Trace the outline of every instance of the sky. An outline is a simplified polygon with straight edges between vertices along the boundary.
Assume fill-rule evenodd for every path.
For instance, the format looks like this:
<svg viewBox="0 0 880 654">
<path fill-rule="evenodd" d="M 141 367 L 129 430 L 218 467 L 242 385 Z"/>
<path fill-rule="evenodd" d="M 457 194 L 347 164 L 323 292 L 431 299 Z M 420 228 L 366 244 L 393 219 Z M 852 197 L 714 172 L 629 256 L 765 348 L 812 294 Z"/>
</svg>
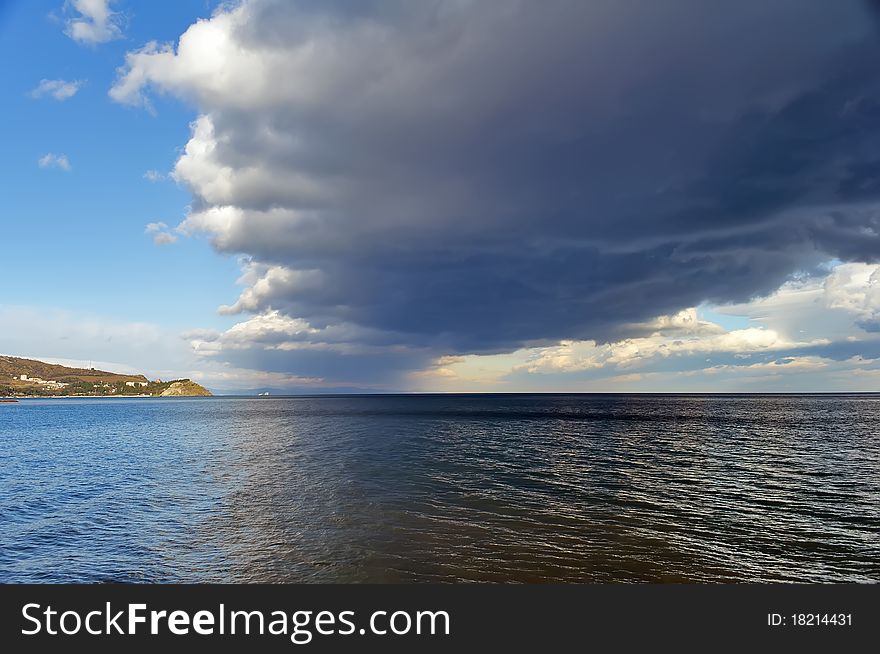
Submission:
<svg viewBox="0 0 880 654">
<path fill-rule="evenodd" d="M 246 0 L 242 2 L 103 0 L 0 0 L 2 210 L 0 224 L 5 281 L 0 292 L 0 353 L 170 378 L 190 377 L 217 392 L 727 392 L 880 391 L 880 12 L 868 1 L 785 0 L 708 3 L 698 0 L 552 0 L 540 3 L 503 0 Z"/>
</svg>

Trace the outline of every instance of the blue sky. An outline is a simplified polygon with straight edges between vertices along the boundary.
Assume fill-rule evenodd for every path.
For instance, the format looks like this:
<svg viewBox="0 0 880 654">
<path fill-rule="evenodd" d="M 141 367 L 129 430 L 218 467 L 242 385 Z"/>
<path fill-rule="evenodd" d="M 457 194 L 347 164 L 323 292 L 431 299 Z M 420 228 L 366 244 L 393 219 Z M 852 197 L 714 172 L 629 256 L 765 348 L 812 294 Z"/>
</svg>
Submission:
<svg viewBox="0 0 880 654">
<path fill-rule="evenodd" d="M 654 3 L 550 3 L 543 8 L 495 3 L 324 2 L 259 0 L 232 2 L 4 1 L 0 10 L 0 81 L 4 90 L 0 174 L 5 181 L 0 223 L 7 280 L 0 297 L 0 352 L 199 380 L 216 391 L 731 391 L 880 390 L 880 204 L 880 78 L 869 64 L 880 51 L 870 4 L 783 0 L 769 8 L 756 0 L 712 9 L 695 0 Z"/>
<path fill-rule="evenodd" d="M 223 325 L 214 310 L 235 292 L 235 259 L 215 256 L 203 241 L 181 241 L 176 248 L 157 248 L 143 234 L 145 224 L 156 221 L 177 223 L 190 202 L 188 193 L 169 180 L 152 183 L 142 177 L 147 170 L 169 171 L 187 137 L 195 111 L 176 101 L 163 103 L 161 114 L 152 115 L 116 105 L 106 96 L 126 51 L 150 39 L 172 39 L 198 17 L 211 13 L 204 2 L 146 3 L 125 7 L 125 38 L 92 45 L 80 45 L 64 34 L 65 13 L 60 2 L 10 2 L 0 20 L 0 53 L 9 64 L 0 71 L 0 78 L 6 90 L 0 136 L 4 145 L 0 171 L 5 180 L 3 233 L 6 265 L 26 272 L 19 281 L 4 288 L 4 303 L 22 305 L 37 304 L 111 316 L 124 321 L 158 321 L 169 327 L 183 329 L 194 324 Z M 42 79 L 83 81 L 75 96 L 61 102 L 48 97 L 36 99 L 30 95 Z M 65 154 L 71 171 L 39 168 L 37 161 L 48 153 Z"/>
</svg>

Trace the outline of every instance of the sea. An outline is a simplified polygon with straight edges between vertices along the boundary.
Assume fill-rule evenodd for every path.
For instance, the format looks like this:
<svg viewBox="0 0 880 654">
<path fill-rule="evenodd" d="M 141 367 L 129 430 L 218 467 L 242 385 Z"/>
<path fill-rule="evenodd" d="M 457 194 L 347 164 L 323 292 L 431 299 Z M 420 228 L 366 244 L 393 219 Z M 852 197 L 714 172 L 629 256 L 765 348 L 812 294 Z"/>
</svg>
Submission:
<svg viewBox="0 0 880 654">
<path fill-rule="evenodd" d="M 444 582 L 575 583 L 880 582 L 880 395 L 658 395 L 415 395 L 276 397 L 28 399 L 0 406 L 0 582 Z"/>
</svg>

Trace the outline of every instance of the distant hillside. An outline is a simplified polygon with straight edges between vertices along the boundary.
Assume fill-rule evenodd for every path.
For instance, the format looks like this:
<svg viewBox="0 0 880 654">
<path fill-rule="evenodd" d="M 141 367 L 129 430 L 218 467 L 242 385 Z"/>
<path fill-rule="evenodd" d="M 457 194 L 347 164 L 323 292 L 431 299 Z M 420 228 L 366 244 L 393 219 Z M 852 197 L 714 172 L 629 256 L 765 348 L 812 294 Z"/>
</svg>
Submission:
<svg viewBox="0 0 880 654">
<path fill-rule="evenodd" d="M 72 395 L 77 396 L 211 396 L 208 390 L 190 380 L 150 381 L 143 375 L 126 375 L 94 369 L 73 368 L 29 359 L 0 355 L 0 396 L 10 396 L 31 397 Z"/>
<path fill-rule="evenodd" d="M 142 375 L 125 375 L 99 370 L 74 368 L 28 359 L 6 356 L 0 356 L 0 378 L 5 382 L 7 378 L 18 377 L 22 375 L 65 383 L 73 381 L 86 381 L 94 383 L 113 383 L 130 381 L 135 382 L 148 382 L 147 378 Z"/>
<path fill-rule="evenodd" d="M 204 396 L 210 396 L 211 394 L 208 390 L 198 384 L 187 379 L 179 380 L 166 384 L 167 388 L 159 394 L 164 397 L 181 397 Z"/>
</svg>

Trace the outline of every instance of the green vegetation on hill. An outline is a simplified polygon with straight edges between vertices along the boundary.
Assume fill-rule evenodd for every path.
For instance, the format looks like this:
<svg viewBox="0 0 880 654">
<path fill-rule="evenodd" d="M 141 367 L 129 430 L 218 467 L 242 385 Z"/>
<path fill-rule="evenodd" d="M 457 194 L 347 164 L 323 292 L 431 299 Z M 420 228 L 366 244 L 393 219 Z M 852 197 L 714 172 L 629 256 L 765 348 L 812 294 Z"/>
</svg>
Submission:
<svg viewBox="0 0 880 654">
<path fill-rule="evenodd" d="M 0 397 L 107 396 L 211 396 L 210 392 L 198 384 L 187 379 L 164 382 L 158 380 L 151 382 L 142 375 L 123 375 L 99 370 L 74 368 L 14 357 L 0 355 Z"/>
<path fill-rule="evenodd" d="M 148 382 L 147 378 L 142 375 L 125 375 L 93 369 L 73 368 L 34 360 L 7 356 L 0 356 L 0 378 L 3 382 L 12 377 L 18 378 L 22 375 L 26 375 L 30 378 L 39 378 L 45 380 L 52 380 L 64 383 L 75 381 L 98 383 L 113 383 L 130 381 L 135 382 Z"/>
</svg>

